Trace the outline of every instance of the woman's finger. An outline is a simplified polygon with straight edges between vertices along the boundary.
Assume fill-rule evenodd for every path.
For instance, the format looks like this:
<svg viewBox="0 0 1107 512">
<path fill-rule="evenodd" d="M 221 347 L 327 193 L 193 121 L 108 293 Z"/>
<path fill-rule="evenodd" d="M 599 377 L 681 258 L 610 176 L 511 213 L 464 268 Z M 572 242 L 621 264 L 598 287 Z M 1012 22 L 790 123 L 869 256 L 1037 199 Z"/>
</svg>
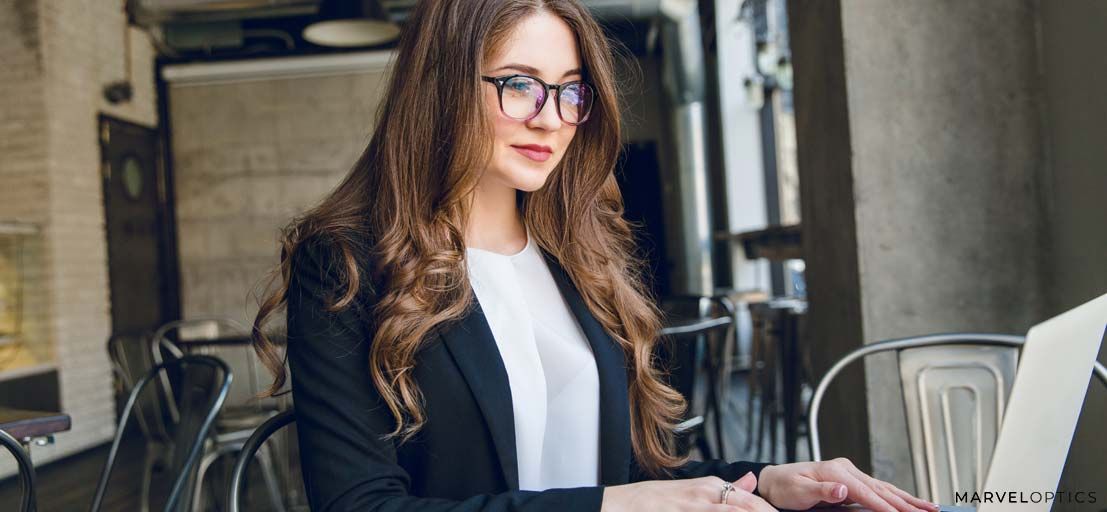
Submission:
<svg viewBox="0 0 1107 512">
<path fill-rule="evenodd" d="M 834 478 L 839 480 L 848 487 L 848 495 L 853 501 L 878 512 L 899 512 L 898 508 L 892 504 L 882 495 L 849 472 L 846 471 Z"/>
<path fill-rule="evenodd" d="M 747 492 L 742 491 L 732 494 L 728 500 L 728 504 L 734 504 L 741 510 L 745 512 L 776 512 L 778 511 L 762 498 Z"/>
<path fill-rule="evenodd" d="M 935 505 L 920 499 L 914 497 L 891 484 L 877 479 L 876 478 L 866 474 L 855 467 L 851 467 L 848 471 L 871 488 L 875 489 L 899 510 L 905 512 L 930 512 L 938 509 Z"/>
<path fill-rule="evenodd" d="M 744 492 L 749 492 L 743 488 L 750 485 L 749 481 L 752 477 L 752 472 L 733 482 L 728 482 L 727 480 L 714 476 L 702 477 L 697 480 L 702 480 L 702 485 L 698 485 L 694 488 L 696 497 L 696 502 L 703 504 L 724 504 L 720 502 L 725 484 L 730 483 L 734 486 L 732 491 L 729 494 L 728 503 L 733 505 L 736 501 L 735 495 Z"/>
<path fill-rule="evenodd" d="M 818 492 L 821 500 L 830 503 L 838 503 L 846 499 L 848 492 L 848 488 L 843 484 L 836 482 L 818 482 Z"/>
<path fill-rule="evenodd" d="M 806 477 L 795 479 L 795 484 L 789 488 L 789 493 L 793 498 L 786 503 L 789 508 L 811 508 L 823 502 L 830 504 L 841 504 L 848 495 L 848 487 L 842 483 L 835 481 L 821 481 Z"/>
<path fill-rule="evenodd" d="M 736 487 L 748 492 L 752 493 L 757 484 L 757 479 L 752 471 L 747 473 L 733 483 Z"/>
<path fill-rule="evenodd" d="M 897 487 L 897 486 L 884 482 L 890 486 L 891 490 L 905 500 L 924 510 L 931 510 L 936 512 L 940 510 L 940 506 L 937 504 L 915 496 L 908 492 Z"/>
</svg>

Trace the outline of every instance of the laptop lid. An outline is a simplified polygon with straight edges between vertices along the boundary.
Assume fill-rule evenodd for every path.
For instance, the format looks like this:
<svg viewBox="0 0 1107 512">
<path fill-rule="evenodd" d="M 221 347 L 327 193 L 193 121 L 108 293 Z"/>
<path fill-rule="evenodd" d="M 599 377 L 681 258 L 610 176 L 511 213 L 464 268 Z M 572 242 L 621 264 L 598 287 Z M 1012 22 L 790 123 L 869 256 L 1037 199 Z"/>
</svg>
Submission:
<svg viewBox="0 0 1107 512">
<path fill-rule="evenodd" d="M 1102 343 L 1107 323 L 1107 294 L 1030 328 L 1020 357 L 1020 361 L 981 497 L 980 512 L 990 512 L 996 510 L 1049 511 L 1054 501 L 1044 499 L 1044 492 L 1056 492 L 1092 374 L 1092 369 Z M 1003 503 L 997 503 L 998 495 L 985 501 L 983 492 L 1003 494 Z"/>
</svg>

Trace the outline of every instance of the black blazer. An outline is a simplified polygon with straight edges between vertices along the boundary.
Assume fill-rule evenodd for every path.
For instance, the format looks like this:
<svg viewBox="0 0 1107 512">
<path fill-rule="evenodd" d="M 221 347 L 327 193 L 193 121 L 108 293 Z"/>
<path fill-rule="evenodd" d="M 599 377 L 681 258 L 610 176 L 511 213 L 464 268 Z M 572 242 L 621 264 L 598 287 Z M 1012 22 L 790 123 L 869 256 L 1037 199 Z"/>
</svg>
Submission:
<svg viewBox="0 0 1107 512">
<path fill-rule="evenodd" d="M 550 254 L 542 251 L 561 292 L 586 335 L 596 358 L 600 389 L 600 486 L 528 491 L 519 490 L 513 412 L 508 378 L 493 335 L 477 300 L 465 318 L 448 326 L 417 355 L 414 376 L 423 394 L 427 423 L 415 438 L 397 447 L 397 440 L 381 441 L 378 436 L 393 430 L 394 419 L 370 380 L 368 368 L 369 347 L 376 324 L 370 314 L 371 294 L 364 292 L 357 305 L 338 313 L 327 313 L 322 307 L 336 285 L 337 250 L 314 240 L 302 244 L 292 257 L 288 299 L 288 354 L 304 482 L 312 511 L 344 511 L 517 512 L 562 511 L 598 512 L 604 487 L 649 479 L 640 473 L 631 450 L 627 374 L 623 354 L 587 308 L 567 273 Z M 689 463 L 674 472 L 675 479 L 715 475 L 732 482 L 749 471 L 759 474 L 765 463 L 710 461 Z"/>
</svg>

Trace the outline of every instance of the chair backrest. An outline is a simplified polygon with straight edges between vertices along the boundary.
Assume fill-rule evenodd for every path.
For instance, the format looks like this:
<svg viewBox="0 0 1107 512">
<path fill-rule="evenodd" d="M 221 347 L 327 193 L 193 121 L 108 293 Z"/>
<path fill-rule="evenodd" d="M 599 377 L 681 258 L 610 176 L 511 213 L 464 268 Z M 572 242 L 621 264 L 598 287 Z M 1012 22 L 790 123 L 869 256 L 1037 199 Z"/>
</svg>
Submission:
<svg viewBox="0 0 1107 512">
<path fill-rule="evenodd" d="M 36 508 L 36 493 L 35 472 L 34 467 L 29 455 L 19 441 L 3 430 L 0 430 L 0 442 L 17 460 L 22 490 L 22 494 L 20 510 L 24 512 L 33 512 Z"/>
<path fill-rule="evenodd" d="M 712 356 L 706 353 L 709 341 L 715 341 L 716 348 L 721 348 L 722 342 L 735 335 L 734 306 L 727 296 L 710 296 L 679 295 L 662 298 L 661 305 L 668 323 L 658 334 L 663 338 L 678 342 L 671 345 L 660 344 L 661 359 L 672 365 L 668 383 L 689 400 L 687 416 L 701 415 L 701 409 L 705 405 L 696 393 L 696 373 L 702 358 Z"/>
<path fill-rule="evenodd" d="M 114 334 L 108 341 L 107 348 L 114 372 L 117 374 L 127 394 L 132 392 L 136 383 L 161 361 L 156 360 L 152 351 L 149 337 L 144 334 Z M 177 414 L 170 388 L 163 382 L 159 381 L 152 392 L 142 394 L 136 402 L 134 416 L 144 436 L 149 440 L 166 443 L 172 439 L 172 426 Z"/>
<path fill-rule="evenodd" d="M 818 417 L 822 399 L 834 378 L 848 365 L 874 354 L 892 351 L 897 354 L 917 494 L 925 499 L 952 504 L 955 490 L 980 489 L 986 475 L 1018 364 L 1018 352 L 1025 339 L 1021 336 L 991 334 L 956 333 L 923 336 L 882 341 L 866 345 L 848 354 L 836 363 L 820 381 L 812 397 L 808 415 L 812 460 L 821 460 Z M 1107 386 L 1107 372 L 1097 363 L 1096 376 Z"/>
<path fill-rule="evenodd" d="M 142 393 L 156 385 L 161 375 L 172 372 L 176 374 L 174 380 L 179 383 L 178 404 L 180 417 L 173 434 L 173 451 L 183 456 L 175 456 L 169 474 L 173 475 L 173 483 L 164 510 L 169 511 L 184 510 L 188 508 L 188 493 L 184 491 L 191 479 L 206 436 L 229 391 L 232 375 L 226 364 L 216 358 L 205 356 L 186 356 L 156 365 L 136 383 L 125 405 L 89 511 L 96 512 L 100 510 L 126 425 Z"/>
<path fill-rule="evenodd" d="M 248 329 L 240 323 L 230 318 L 210 317 L 173 321 L 159 327 L 152 336 L 154 344 L 153 353 L 155 358 L 180 357 L 186 354 L 195 354 L 215 356 L 227 363 L 236 376 L 235 384 L 231 389 L 224 407 L 231 408 L 252 407 L 268 410 L 276 410 L 281 407 L 276 398 L 257 399 L 260 392 L 268 386 L 263 381 L 265 374 L 250 342 Z M 206 343 L 218 339 L 237 339 L 241 342 L 213 344 Z"/>
<path fill-rule="evenodd" d="M 261 424 L 247 440 L 240 451 L 231 475 L 226 502 L 229 512 L 239 512 L 240 508 L 241 490 L 242 481 L 251 461 L 262 444 L 266 442 L 274 433 L 295 421 L 295 415 L 293 410 L 287 410 L 272 417 Z"/>
</svg>

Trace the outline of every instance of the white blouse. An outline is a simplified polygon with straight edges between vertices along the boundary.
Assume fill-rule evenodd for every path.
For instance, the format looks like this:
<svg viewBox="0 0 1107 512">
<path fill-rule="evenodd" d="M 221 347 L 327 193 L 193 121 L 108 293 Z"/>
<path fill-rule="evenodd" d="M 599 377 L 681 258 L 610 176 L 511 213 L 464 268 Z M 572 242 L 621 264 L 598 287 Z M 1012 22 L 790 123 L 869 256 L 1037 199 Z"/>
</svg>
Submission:
<svg viewBox="0 0 1107 512">
<path fill-rule="evenodd" d="M 506 255 L 475 248 L 466 248 L 469 278 L 495 339 L 508 374 L 513 408 L 520 490 L 534 490 L 597 485 L 599 480 L 599 380 L 594 357 L 589 343 L 561 294 L 540 250 L 534 243 L 528 229 L 527 245 L 517 254 Z"/>
</svg>

